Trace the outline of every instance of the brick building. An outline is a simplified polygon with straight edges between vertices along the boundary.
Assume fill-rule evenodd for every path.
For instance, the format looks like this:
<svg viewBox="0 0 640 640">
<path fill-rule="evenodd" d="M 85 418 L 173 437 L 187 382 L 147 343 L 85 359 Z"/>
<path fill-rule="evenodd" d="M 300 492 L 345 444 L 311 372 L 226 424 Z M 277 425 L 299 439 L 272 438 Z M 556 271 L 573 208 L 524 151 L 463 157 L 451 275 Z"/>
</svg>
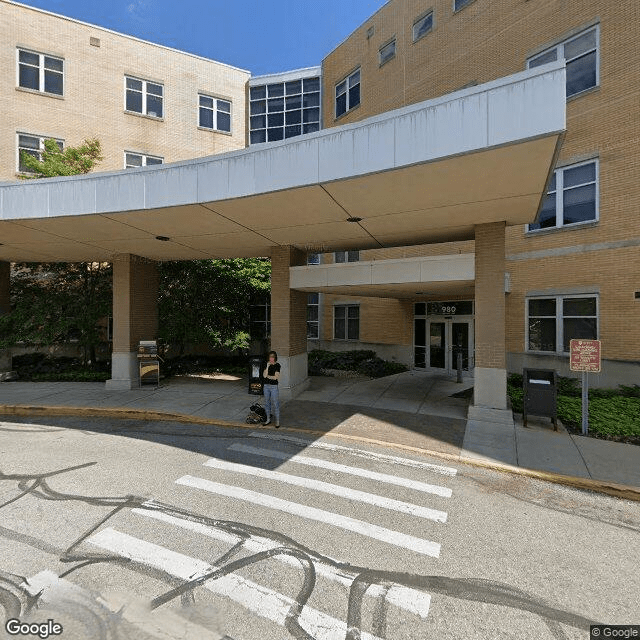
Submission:
<svg viewBox="0 0 640 640">
<path fill-rule="evenodd" d="M 595 384 L 639 380 L 640 238 L 634 238 L 634 218 L 640 206 L 638 12 L 634 2 L 505 0 L 390 0 L 323 59 L 321 67 L 251 78 L 248 72 L 5 0 L 0 0 L 1 54 L 8 70 L 0 90 L 0 177 L 15 182 L 19 147 L 37 154 L 45 136 L 71 145 L 92 134 L 104 141 L 106 174 L 0 186 L 0 260 L 114 260 L 114 367 L 112 387 L 135 384 L 131 358 L 135 342 L 154 333 L 153 297 L 143 285 L 155 283 L 154 260 L 263 255 L 272 256 L 271 344 L 285 357 L 284 387 L 293 393 L 305 386 L 307 349 L 317 346 L 333 349 L 367 348 L 415 367 L 451 373 L 456 351 L 461 350 L 466 374 L 474 376 L 477 406 L 506 407 L 505 374 L 533 363 L 566 371 L 569 337 L 597 337 L 603 340 L 604 371 Z"/>
<path fill-rule="evenodd" d="M 508 370 L 518 372 L 525 366 L 550 367 L 568 375 L 568 342 L 571 337 L 600 338 L 603 350 L 603 373 L 595 377 L 595 384 L 640 383 L 640 239 L 637 222 L 640 210 L 640 8 L 631 0 L 612 3 L 605 0 L 561 1 L 489 0 L 390 0 L 323 59 L 323 127 L 332 127 L 479 84 L 564 57 L 567 62 L 567 129 L 538 223 L 506 228 L 506 346 Z M 413 366 L 452 370 L 457 332 L 465 344 L 464 365 L 473 367 L 473 321 L 480 322 L 479 311 L 471 312 L 474 293 L 472 285 L 460 295 L 414 291 L 411 297 L 374 298 L 327 294 L 321 295 L 320 328 L 312 327 L 309 334 L 319 331 L 319 339 L 309 342 L 325 348 L 369 348 Z M 473 241 L 353 251 L 350 260 L 371 261 L 474 252 Z M 342 306 L 356 307 L 360 327 L 342 340 Z M 345 80 L 354 86 L 353 105 L 345 97 Z M 333 262 L 336 256 L 324 254 L 322 262 Z M 427 304 L 467 301 L 464 305 Z"/>
</svg>

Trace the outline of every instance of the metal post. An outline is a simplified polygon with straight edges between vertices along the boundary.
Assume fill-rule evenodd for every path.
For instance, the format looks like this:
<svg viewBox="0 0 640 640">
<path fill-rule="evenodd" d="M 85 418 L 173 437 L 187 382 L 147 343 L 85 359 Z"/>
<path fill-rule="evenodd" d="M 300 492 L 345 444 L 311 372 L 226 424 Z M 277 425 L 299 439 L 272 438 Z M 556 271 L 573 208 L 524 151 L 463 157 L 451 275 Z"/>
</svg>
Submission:
<svg viewBox="0 0 640 640">
<path fill-rule="evenodd" d="M 588 372 L 583 370 L 582 373 L 582 435 L 588 435 Z"/>
<path fill-rule="evenodd" d="M 463 382 L 462 373 L 462 366 L 463 357 L 462 350 L 463 349 L 459 348 L 457 354 L 457 383 L 461 383 Z"/>
</svg>

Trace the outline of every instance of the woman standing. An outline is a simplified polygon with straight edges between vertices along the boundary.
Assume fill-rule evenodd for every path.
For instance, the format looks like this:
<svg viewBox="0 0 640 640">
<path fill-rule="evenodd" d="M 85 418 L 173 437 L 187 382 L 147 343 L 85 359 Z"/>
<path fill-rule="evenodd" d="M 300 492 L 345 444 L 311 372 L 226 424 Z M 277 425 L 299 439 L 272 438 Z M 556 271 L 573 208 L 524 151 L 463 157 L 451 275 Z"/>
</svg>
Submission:
<svg viewBox="0 0 640 640">
<path fill-rule="evenodd" d="M 271 350 L 268 355 L 268 363 L 263 373 L 264 384 L 263 389 L 265 400 L 266 419 L 264 423 L 266 425 L 271 423 L 271 415 L 272 403 L 275 416 L 275 427 L 278 429 L 280 420 L 279 394 L 278 383 L 280 377 L 281 365 L 277 361 L 277 353 Z"/>
</svg>

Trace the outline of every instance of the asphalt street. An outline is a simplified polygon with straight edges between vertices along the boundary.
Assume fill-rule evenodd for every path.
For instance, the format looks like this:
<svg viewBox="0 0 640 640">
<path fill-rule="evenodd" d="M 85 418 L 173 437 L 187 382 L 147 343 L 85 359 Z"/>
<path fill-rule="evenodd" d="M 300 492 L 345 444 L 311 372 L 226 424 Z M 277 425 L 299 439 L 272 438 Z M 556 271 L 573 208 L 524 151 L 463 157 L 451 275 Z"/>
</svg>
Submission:
<svg viewBox="0 0 640 640">
<path fill-rule="evenodd" d="M 281 430 L 230 429 L 179 424 L 85 418 L 22 419 L 0 422 L 0 620 L 7 639 L 6 622 L 61 624 L 63 640 L 112 639 L 277 640 L 291 638 L 310 640 L 386 640 L 535 638 L 540 640 L 589 639 L 589 624 L 639 624 L 640 509 L 636 503 L 425 456 L 328 437 L 317 440 Z"/>
</svg>

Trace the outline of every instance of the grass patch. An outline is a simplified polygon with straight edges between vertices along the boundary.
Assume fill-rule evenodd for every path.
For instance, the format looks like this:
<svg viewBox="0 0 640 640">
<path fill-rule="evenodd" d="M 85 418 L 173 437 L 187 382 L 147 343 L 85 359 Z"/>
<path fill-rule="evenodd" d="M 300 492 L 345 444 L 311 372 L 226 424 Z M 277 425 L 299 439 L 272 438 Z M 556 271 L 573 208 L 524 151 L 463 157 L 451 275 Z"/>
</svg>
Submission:
<svg viewBox="0 0 640 640">
<path fill-rule="evenodd" d="M 604 439 L 640 445 L 640 385 L 629 386 L 621 385 L 616 389 L 589 389 L 589 435 Z M 574 378 L 559 377 L 557 405 L 558 417 L 569 431 L 581 434 L 581 390 L 580 381 Z M 522 375 L 514 374 L 509 376 L 507 388 L 514 412 L 523 413 L 523 400 Z"/>
</svg>

